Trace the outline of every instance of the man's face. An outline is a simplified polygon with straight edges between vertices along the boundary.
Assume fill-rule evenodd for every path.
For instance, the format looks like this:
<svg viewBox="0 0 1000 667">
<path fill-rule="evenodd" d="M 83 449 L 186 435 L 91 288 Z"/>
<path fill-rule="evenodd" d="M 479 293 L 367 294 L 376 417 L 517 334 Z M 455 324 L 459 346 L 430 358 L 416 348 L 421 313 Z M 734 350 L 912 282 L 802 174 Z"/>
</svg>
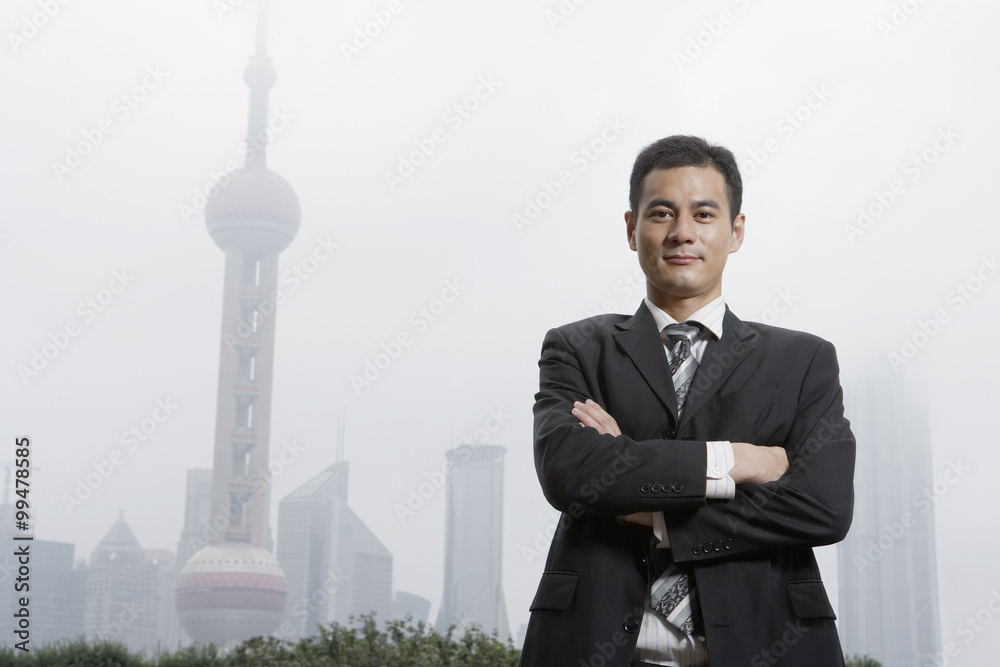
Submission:
<svg viewBox="0 0 1000 667">
<path fill-rule="evenodd" d="M 739 249 L 743 239 L 744 216 L 741 212 L 731 225 L 724 176 L 713 167 L 680 167 L 663 170 L 653 170 L 646 176 L 637 212 L 625 212 L 629 245 L 638 255 L 640 265 L 647 278 L 647 295 L 654 304 L 665 309 L 683 304 L 691 312 L 721 295 L 723 270 L 729 254 Z"/>
</svg>

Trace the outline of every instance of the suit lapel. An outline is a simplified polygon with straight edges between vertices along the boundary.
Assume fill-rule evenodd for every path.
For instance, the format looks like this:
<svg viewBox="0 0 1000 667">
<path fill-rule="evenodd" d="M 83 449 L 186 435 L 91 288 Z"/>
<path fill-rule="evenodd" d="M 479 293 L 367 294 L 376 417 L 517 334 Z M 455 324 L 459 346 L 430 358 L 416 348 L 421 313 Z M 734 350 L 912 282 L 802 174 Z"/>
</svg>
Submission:
<svg viewBox="0 0 1000 667">
<path fill-rule="evenodd" d="M 629 357 L 655 394 L 672 415 L 674 424 L 677 424 L 677 405 L 669 367 L 661 338 L 652 315 L 643 302 L 633 317 L 616 325 L 619 330 L 612 334 L 621 350 Z"/>
<path fill-rule="evenodd" d="M 710 396 L 714 395 L 735 369 L 754 348 L 755 332 L 731 312 L 727 306 L 723 324 L 723 337 L 719 340 L 712 339 L 707 345 L 685 401 L 685 405 L 681 422 L 677 428 L 683 427 L 706 402 Z"/>
</svg>

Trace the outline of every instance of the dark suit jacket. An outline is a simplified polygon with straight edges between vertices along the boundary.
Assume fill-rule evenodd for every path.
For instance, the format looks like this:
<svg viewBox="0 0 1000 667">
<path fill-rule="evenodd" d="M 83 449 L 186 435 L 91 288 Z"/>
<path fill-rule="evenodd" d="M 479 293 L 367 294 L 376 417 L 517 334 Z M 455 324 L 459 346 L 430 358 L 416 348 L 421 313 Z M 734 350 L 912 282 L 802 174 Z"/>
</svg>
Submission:
<svg viewBox="0 0 1000 667">
<path fill-rule="evenodd" d="M 679 424 L 669 367 L 653 316 L 643 304 L 634 316 L 602 315 L 548 331 L 542 349 L 534 428 L 535 465 L 545 497 L 562 514 L 534 601 L 520 664 L 526 667 L 628 666 L 633 651 L 649 585 L 646 560 L 651 534 L 649 528 L 620 524 L 615 517 L 638 511 L 664 511 L 674 559 L 692 567 L 700 598 L 711 667 L 781 665 L 812 667 L 844 664 L 834 617 L 811 547 L 841 541 L 852 520 L 855 441 L 844 414 L 834 346 L 814 335 L 741 321 L 727 309 L 722 340 L 709 342 L 692 384 Z M 706 440 L 726 440 L 785 447 L 790 464 L 787 473 L 774 483 L 739 485 L 734 500 L 706 500 Z M 580 425 L 570 412 L 573 401 L 592 398 L 616 419 L 623 435 L 616 437 Z"/>
</svg>

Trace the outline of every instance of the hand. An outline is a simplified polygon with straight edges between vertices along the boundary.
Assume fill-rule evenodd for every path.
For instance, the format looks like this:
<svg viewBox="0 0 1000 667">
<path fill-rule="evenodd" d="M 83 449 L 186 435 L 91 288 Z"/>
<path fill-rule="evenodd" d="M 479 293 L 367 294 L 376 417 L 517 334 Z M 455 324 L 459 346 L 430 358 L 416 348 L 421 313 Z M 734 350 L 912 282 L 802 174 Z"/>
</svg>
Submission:
<svg viewBox="0 0 1000 667">
<path fill-rule="evenodd" d="M 734 457 L 734 465 L 730 472 L 730 476 L 736 484 L 749 483 L 762 483 L 776 481 L 787 471 L 789 464 L 785 450 L 781 447 L 775 446 L 756 446 L 750 443 L 740 442 L 732 442 Z"/>
<path fill-rule="evenodd" d="M 653 512 L 637 512 L 623 516 L 622 519 L 627 523 L 645 526 L 652 528 L 653 526 Z"/>
<path fill-rule="evenodd" d="M 614 436 L 621 435 L 621 432 L 614 418 L 609 414 L 598 404 L 591 399 L 587 399 L 586 402 L 574 402 L 572 412 L 573 416 L 577 418 L 582 425 L 594 428 L 601 434 L 610 434 Z"/>
</svg>

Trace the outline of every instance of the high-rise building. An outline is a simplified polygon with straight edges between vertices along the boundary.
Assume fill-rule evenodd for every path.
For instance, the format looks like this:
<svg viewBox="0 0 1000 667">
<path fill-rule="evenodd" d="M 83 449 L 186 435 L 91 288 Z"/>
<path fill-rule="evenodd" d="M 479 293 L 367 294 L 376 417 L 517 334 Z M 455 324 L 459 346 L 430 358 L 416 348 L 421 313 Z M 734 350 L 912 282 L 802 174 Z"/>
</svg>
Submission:
<svg viewBox="0 0 1000 667">
<path fill-rule="evenodd" d="M 288 591 L 288 607 L 285 620 L 281 627 L 281 636 L 287 639 L 296 639 L 317 634 L 317 628 L 334 622 L 346 626 L 351 616 L 374 613 L 377 621 L 392 618 L 392 555 L 347 503 L 348 463 L 341 461 L 330 466 L 281 500 L 279 504 L 278 559 L 286 575 Z"/>
<path fill-rule="evenodd" d="M 210 524 L 211 518 L 213 471 L 209 469 L 189 469 L 187 472 L 184 517 L 184 522 L 177 550 L 177 558 L 178 568 L 182 567 L 193 554 L 210 542 L 215 531 Z"/>
<path fill-rule="evenodd" d="M 510 634 L 502 586 L 503 457 L 506 450 L 500 445 L 463 445 L 448 451 L 446 455 L 451 466 L 446 487 L 446 507 L 444 593 L 436 625 L 441 632 L 453 624 L 461 631 L 474 623 L 488 633 L 496 632 L 502 641 L 506 641 Z"/>
<path fill-rule="evenodd" d="M 156 649 L 160 614 L 160 584 L 157 565 L 151 562 L 124 518 L 120 517 L 94 549 L 90 563 L 86 570 L 86 601 L 84 617 L 84 633 L 89 639 L 108 640 L 123 643 L 131 652 Z"/>
<path fill-rule="evenodd" d="M 286 592 L 284 575 L 272 554 L 269 524 L 270 478 L 268 467 L 279 253 L 294 239 L 300 223 L 300 208 L 297 196 L 288 181 L 266 167 L 266 146 L 268 139 L 268 92 L 277 77 L 266 51 L 266 1 L 259 0 L 257 48 L 243 76 L 251 92 L 245 167 L 231 178 L 206 205 L 205 216 L 209 234 L 226 255 L 211 507 L 208 524 L 215 529 L 210 544 L 189 558 L 179 574 L 176 593 L 177 609 L 183 629 L 197 641 L 222 645 L 273 632 L 284 617 Z"/>
<path fill-rule="evenodd" d="M 857 440 L 854 520 L 847 538 L 838 547 L 839 629 L 846 655 L 868 655 L 886 665 L 919 665 L 940 651 L 940 638 L 933 502 L 934 486 L 926 399 L 906 395 L 898 376 L 885 373 L 868 376 L 865 382 L 845 383 L 846 410 Z"/>
</svg>

